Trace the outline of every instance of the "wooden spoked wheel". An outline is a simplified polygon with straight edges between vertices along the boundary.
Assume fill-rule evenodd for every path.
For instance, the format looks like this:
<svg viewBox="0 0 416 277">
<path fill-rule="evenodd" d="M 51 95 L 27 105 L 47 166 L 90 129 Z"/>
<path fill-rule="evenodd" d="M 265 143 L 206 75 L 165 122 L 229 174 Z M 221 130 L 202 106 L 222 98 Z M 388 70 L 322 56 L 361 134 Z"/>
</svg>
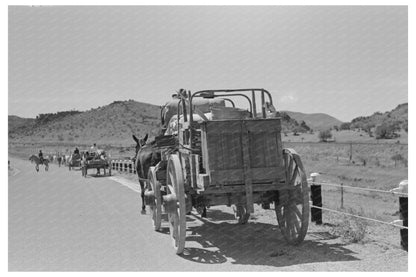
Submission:
<svg viewBox="0 0 416 277">
<path fill-rule="evenodd" d="M 154 230 L 158 231 L 159 230 L 161 229 L 161 213 L 162 215 L 161 203 L 162 199 L 161 198 L 160 184 L 158 180 L 157 182 L 155 167 L 150 167 L 148 174 L 148 182 L 149 186 L 148 189 L 153 191 L 154 193 L 154 201 L 150 206 L 150 208 L 152 212 L 152 219 Z"/>
<path fill-rule="evenodd" d="M 291 244 L 298 244 L 303 241 L 308 228 L 309 218 L 309 197 L 307 180 L 304 168 L 300 159 L 300 156 L 292 149 L 283 149 L 283 156 L 286 175 L 286 186 L 290 186 L 286 189 L 279 190 L 279 201 L 275 203 L 275 209 L 279 226 L 282 233 L 287 242 Z"/>
<path fill-rule="evenodd" d="M 173 245 L 177 254 L 181 254 L 183 251 L 185 246 L 186 232 L 186 207 L 184 187 L 184 182 L 183 173 L 180 161 L 178 155 L 171 155 L 168 161 L 167 168 L 167 178 L 166 193 L 167 199 L 170 195 L 174 199 L 175 199 L 174 203 L 169 204 L 170 208 L 168 210 L 168 217 L 171 239 L 172 237 Z"/>
<path fill-rule="evenodd" d="M 250 218 L 250 213 L 247 213 L 247 210 L 245 206 L 243 205 L 233 205 L 234 215 L 237 220 L 239 224 L 243 224 L 247 223 L 249 218 Z"/>
</svg>

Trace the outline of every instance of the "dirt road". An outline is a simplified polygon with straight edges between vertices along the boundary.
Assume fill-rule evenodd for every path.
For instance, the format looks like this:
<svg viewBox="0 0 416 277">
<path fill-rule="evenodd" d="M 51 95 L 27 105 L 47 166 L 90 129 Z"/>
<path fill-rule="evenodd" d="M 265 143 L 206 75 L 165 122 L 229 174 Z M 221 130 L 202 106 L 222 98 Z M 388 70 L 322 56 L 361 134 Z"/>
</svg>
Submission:
<svg viewBox="0 0 416 277">
<path fill-rule="evenodd" d="M 184 254 L 179 256 L 174 253 L 167 227 L 161 232 L 152 231 L 150 215 L 141 215 L 138 188 L 136 183 L 117 175 L 111 178 L 90 176 L 83 178 L 80 171 L 68 171 L 68 168 L 51 165 L 49 171 L 45 172 L 42 166 L 39 173 L 34 170 L 34 165 L 27 161 L 10 158 L 11 164 L 14 170 L 9 176 L 9 271 L 16 271 L 407 271 L 408 259 L 407 253 L 398 246 L 371 239 L 363 244 L 345 244 L 340 239 L 329 234 L 327 227 L 318 227 L 311 223 L 305 242 L 297 248 L 286 244 L 277 228 L 273 211 L 264 211 L 257 208 L 252 220 L 247 225 L 237 225 L 234 220 L 230 208 L 222 206 L 209 210 L 207 219 L 201 219 L 195 215 L 188 216 L 186 249 Z"/>
</svg>

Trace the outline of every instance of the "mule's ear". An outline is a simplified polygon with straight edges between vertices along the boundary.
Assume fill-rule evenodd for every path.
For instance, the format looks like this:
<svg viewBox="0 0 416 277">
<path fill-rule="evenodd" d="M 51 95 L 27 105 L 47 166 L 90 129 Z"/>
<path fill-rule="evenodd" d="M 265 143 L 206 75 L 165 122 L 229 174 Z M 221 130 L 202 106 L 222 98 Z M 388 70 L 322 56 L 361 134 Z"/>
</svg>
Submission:
<svg viewBox="0 0 416 277">
<path fill-rule="evenodd" d="M 147 133 L 143 139 L 144 142 L 146 142 L 148 138 L 148 134 Z"/>
<path fill-rule="evenodd" d="M 138 138 L 134 135 L 132 135 L 133 138 L 136 143 L 138 144 L 139 142 Z"/>
</svg>

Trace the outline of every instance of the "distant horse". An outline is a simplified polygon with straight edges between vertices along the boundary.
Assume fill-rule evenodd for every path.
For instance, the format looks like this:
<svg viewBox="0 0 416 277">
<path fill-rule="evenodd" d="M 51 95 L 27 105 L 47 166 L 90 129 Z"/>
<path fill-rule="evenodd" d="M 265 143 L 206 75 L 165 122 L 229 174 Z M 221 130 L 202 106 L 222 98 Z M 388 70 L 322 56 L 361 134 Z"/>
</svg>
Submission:
<svg viewBox="0 0 416 277">
<path fill-rule="evenodd" d="M 156 152 L 152 147 L 151 143 L 146 143 L 148 138 L 148 134 L 147 133 L 143 139 L 139 139 L 133 134 L 133 138 L 136 143 L 135 166 L 138 176 L 141 189 L 142 209 L 141 213 L 144 214 L 146 213 L 144 194 L 145 190 L 145 182 L 148 176 L 147 175 L 150 167 L 155 165 L 161 160 L 160 153 Z"/>
<path fill-rule="evenodd" d="M 37 172 L 38 170 L 39 172 L 39 164 L 43 164 L 45 167 L 45 171 L 48 171 L 49 165 L 49 160 L 44 158 L 42 163 L 40 159 L 38 156 L 34 155 L 33 155 L 28 159 L 32 162 L 35 162 L 36 164 L 35 168 Z"/>
</svg>

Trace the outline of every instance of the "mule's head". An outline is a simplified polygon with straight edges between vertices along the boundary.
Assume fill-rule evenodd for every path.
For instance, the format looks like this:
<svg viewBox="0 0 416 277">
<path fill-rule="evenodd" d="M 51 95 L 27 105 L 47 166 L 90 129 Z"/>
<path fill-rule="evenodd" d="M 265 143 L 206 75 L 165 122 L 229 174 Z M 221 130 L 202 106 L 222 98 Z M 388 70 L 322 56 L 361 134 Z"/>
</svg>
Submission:
<svg viewBox="0 0 416 277">
<path fill-rule="evenodd" d="M 137 154 L 142 147 L 146 144 L 148 138 L 148 134 L 147 134 L 142 138 L 138 139 L 135 135 L 132 136 L 135 142 L 136 142 L 135 150 L 136 156 Z"/>
</svg>

